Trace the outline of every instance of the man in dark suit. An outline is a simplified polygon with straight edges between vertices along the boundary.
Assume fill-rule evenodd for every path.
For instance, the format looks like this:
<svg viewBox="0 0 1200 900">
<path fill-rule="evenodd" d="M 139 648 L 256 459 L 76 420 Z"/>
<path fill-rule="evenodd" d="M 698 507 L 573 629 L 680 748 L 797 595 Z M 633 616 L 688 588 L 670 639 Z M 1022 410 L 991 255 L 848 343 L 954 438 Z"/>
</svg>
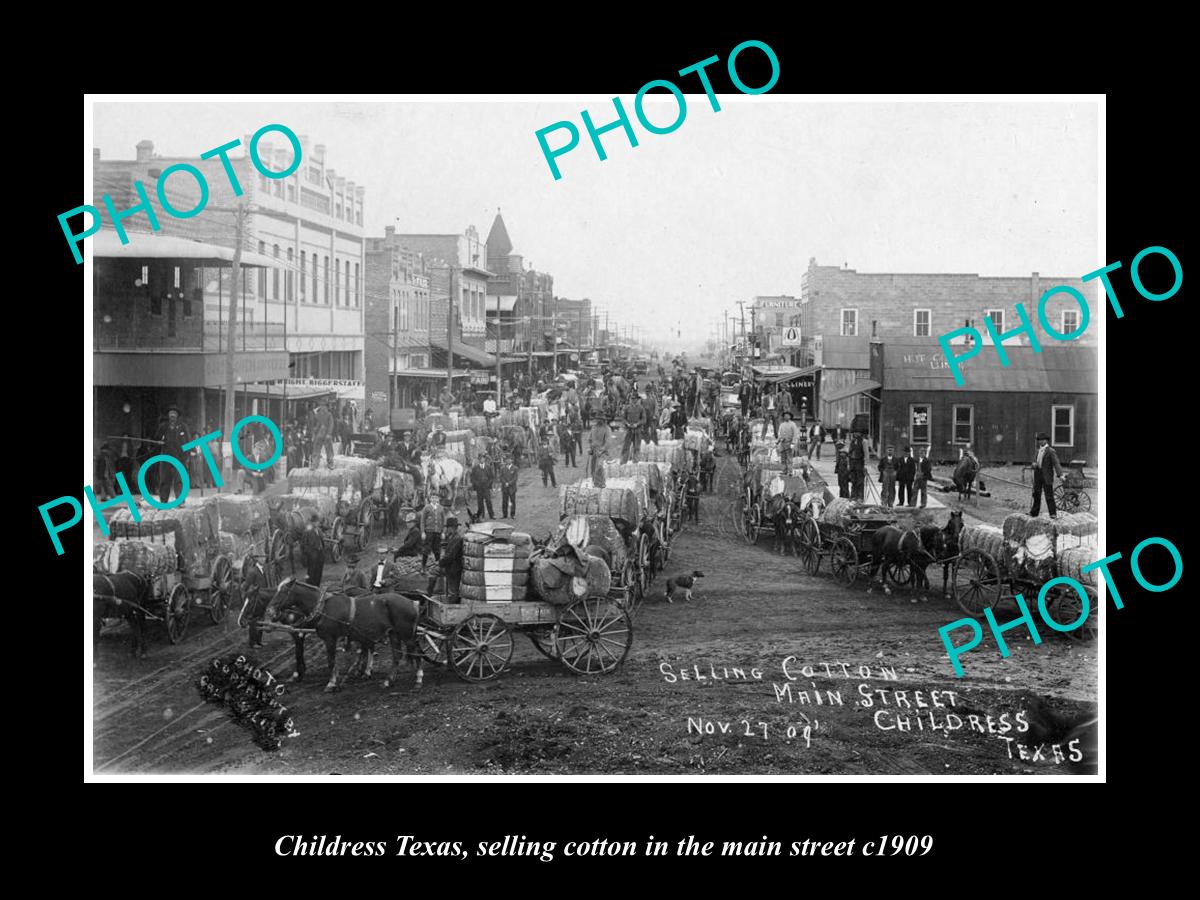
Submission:
<svg viewBox="0 0 1200 900">
<path fill-rule="evenodd" d="M 494 512 L 492 503 L 493 475 L 491 468 L 482 457 L 477 458 L 470 471 L 470 483 L 476 494 L 477 499 L 476 518 L 483 519 L 485 504 L 489 520 L 494 518 Z"/>
<path fill-rule="evenodd" d="M 1056 453 L 1049 445 L 1049 436 L 1045 433 L 1038 433 L 1037 438 L 1038 450 L 1035 457 L 1032 496 L 1031 517 L 1038 517 L 1040 513 L 1041 495 L 1045 494 L 1046 504 L 1051 519 L 1057 518 L 1054 496 L 1054 476 L 1062 477 L 1063 472 Z"/>
<path fill-rule="evenodd" d="M 161 453 L 186 463 L 187 451 L 183 451 L 183 445 L 191 441 L 191 433 L 187 425 L 181 421 L 178 408 L 172 405 L 168 409 L 168 420 L 157 438 L 162 445 Z M 183 495 L 181 477 L 176 467 L 168 463 L 159 463 L 159 502 L 165 504 L 171 501 L 172 488 L 178 496 Z"/>
<path fill-rule="evenodd" d="M 899 462 L 894 456 L 894 447 L 888 446 L 886 450 L 886 455 L 880 459 L 878 466 L 880 481 L 881 504 L 885 507 L 892 508 L 895 504 L 895 489 L 896 479 Z"/>
<path fill-rule="evenodd" d="M 909 505 L 915 505 L 913 494 L 913 484 L 916 473 L 916 460 L 912 457 L 912 447 L 907 445 L 904 448 L 904 454 L 899 463 L 897 470 L 898 496 L 898 505 L 902 506 Z"/>
<path fill-rule="evenodd" d="M 851 486 L 851 499 L 859 501 L 863 500 L 865 473 L 866 451 L 862 435 L 858 433 L 852 433 L 848 453 L 848 469 Z"/>
<path fill-rule="evenodd" d="M 927 486 L 929 481 L 932 477 L 932 464 L 927 455 L 924 449 L 918 462 L 918 470 L 913 489 L 914 491 L 913 502 L 919 493 L 920 499 L 919 507 L 925 508 L 927 504 Z"/>
</svg>

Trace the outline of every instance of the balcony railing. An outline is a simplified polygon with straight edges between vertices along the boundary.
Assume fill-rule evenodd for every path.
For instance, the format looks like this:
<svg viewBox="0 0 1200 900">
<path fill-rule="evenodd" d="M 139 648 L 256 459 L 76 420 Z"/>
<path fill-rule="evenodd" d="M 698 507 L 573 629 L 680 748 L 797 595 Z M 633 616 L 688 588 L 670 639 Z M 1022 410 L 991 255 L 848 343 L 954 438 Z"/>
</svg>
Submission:
<svg viewBox="0 0 1200 900">
<path fill-rule="evenodd" d="M 228 322 L 204 319 L 203 327 L 198 329 L 194 320 L 183 318 L 178 321 L 175 335 L 168 334 L 168 324 L 156 318 L 148 321 L 135 319 L 132 323 L 113 323 L 95 322 L 93 346 L 95 351 L 123 352 L 156 351 L 215 353 L 225 352 L 228 345 Z M 236 323 L 233 344 L 234 352 L 257 351 L 286 351 L 284 323 L 244 322 Z"/>
</svg>

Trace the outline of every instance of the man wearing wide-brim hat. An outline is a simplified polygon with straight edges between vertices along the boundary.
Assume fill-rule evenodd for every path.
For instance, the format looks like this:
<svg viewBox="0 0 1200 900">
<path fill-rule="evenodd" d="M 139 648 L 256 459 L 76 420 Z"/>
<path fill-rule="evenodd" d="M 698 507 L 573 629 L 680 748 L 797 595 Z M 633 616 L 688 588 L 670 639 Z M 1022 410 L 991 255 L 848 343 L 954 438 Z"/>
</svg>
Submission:
<svg viewBox="0 0 1200 900">
<path fill-rule="evenodd" d="M 1048 512 L 1051 519 L 1057 518 L 1054 496 L 1054 476 L 1062 477 L 1063 472 L 1055 450 L 1049 445 L 1049 436 L 1041 431 L 1036 437 L 1038 448 L 1035 456 L 1032 495 L 1032 505 L 1029 515 L 1034 518 L 1040 515 L 1041 497 L 1044 492 Z"/>
<path fill-rule="evenodd" d="M 187 425 L 180 419 L 180 411 L 176 405 L 172 404 L 168 408 L 168 418 L 157 438 L 162 444 L 159 454 L 170 456 L 178 460 L 186 466 L 187 452 L 183 450 L 183 445 L 191 441 L 191 432 Z M 166 462 L 157 464 L 158 476 L 158 490 L 160 503 L 165 504 L 171 501 L 172 488 L 177 495 L 183 496 L 182 483 L 179 471 L 172 465 Z"/>
</svg>

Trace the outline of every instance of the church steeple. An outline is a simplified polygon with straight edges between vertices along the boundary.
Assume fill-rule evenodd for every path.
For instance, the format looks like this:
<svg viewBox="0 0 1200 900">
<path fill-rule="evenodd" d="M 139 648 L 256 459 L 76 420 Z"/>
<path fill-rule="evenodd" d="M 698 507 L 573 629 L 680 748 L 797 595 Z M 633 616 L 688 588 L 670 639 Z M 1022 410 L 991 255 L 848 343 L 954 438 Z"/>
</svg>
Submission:
<svg viewBox="0 0 1200 900">
<path fill-rule="evenodd" d="M 513 251 L 513 247 L 500 212 L 499 207 L 486 241 L 487 252 L 489 257 L 499 257 L 508 255 Z"/>
</svg>

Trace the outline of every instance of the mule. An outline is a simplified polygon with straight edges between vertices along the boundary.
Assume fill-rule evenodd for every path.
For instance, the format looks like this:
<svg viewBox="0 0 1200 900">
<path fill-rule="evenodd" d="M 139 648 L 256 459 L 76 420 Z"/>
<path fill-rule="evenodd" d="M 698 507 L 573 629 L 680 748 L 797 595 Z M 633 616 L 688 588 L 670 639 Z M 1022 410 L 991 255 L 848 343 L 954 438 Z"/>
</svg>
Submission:
<svg viewBox="0 0 1200 900">
<path fill-rule="evenodd" d="M 914 590 L 925 591 L 930 587 L 925 569 L 935 558 L 936 547 L 942 531 L 931 527 L 926 530 L 932 533 L 929 538 L 935 543 L 935 553 L 926 548 L 920 531 L 916 529 L 902 529 L 892 525 L 888 525 L 878 529 L 871 537 L 871 563 L 868 578 L 873 580 L 877 572 L 885 594 L 890 596 L 891 590 L 888 581 L 888 566 L 907 565 L 912 573 Z M 923 595 L 922 600 L 928 599 Z"/>
<path fill-rule="evenodd" d="M 419 603 L 395 592 L 357 596 L 329 592 L 290 577 L 281 582 L 266 610 L 265 619 L 269 622 L 278 622 L 298 628 L 312 628 L 325 646 L 330 678 L 324 689 L 327 694 L 339 688 L 336 654 L 337 639 L 344 637 L 357 643 L 365 658 L 363 676 L 370 678 L 373 663 L 374 645 L 380 640 L 387 638 L 392 652 L 392 668 L 382 685 L 386 691 L 398 677 L 401 657 L 416 661 L 414 689 L 419 689 L 423 682 L 423 658 L 417 647 L 417 627 L 420 615 Z M 290 680 L 299 681 L 305 676 L 304 633 L 292 633 L 295 646 L 296 669 Z"/>
<path fill-rule="evenodd" d="M 959 501 L 962 502 L 971 496 L 973 484 L 979 469 L 977 461 L 972 457 L 964 456 L 957 465 L 952 476 L 953 482 L 958 492 Z"/>
<path fill-rule="evenodd" d="M 104 618 L 122 618 L 129 622 L 131 631 L 130 652 L 134 658 L 144 657 L 148 649 L 145 636 L 146 606 L 150 599 L 150 581 L 133 572 L 124 571 L 114 574 L 93 573 L 93 668 L 97 662 L 97 646 Z"/>
<path fill-rule="evenodd" d="M 951 566 L 954 559 L 960 554 L 960 536 L 964 526 L 962 510 L 951 511 L 947 525 L 940 529 L 941 535 L 940 544 L 936 542 L 936 538 L 932 541 L 926 541 L 926 532 L 929 526 L 922 529 L 922 539 L 926 546 L 934 548 L 934 561 L 942 563 L 943 571 L 943 597 L 948 600 L 951 596 L 948 587 L 948 579 Z"/>
<path fill-rule="evenodd" d="M 790 495 L 778 494 L 770 498 L 767 507 L 767 515 L 772 522 L 775 540 L 775 547 L 782 556 L 788 548 L 794 554 L 798 554 L 798 534 L 803 517 L 800 505 Z"/>
</svg>

